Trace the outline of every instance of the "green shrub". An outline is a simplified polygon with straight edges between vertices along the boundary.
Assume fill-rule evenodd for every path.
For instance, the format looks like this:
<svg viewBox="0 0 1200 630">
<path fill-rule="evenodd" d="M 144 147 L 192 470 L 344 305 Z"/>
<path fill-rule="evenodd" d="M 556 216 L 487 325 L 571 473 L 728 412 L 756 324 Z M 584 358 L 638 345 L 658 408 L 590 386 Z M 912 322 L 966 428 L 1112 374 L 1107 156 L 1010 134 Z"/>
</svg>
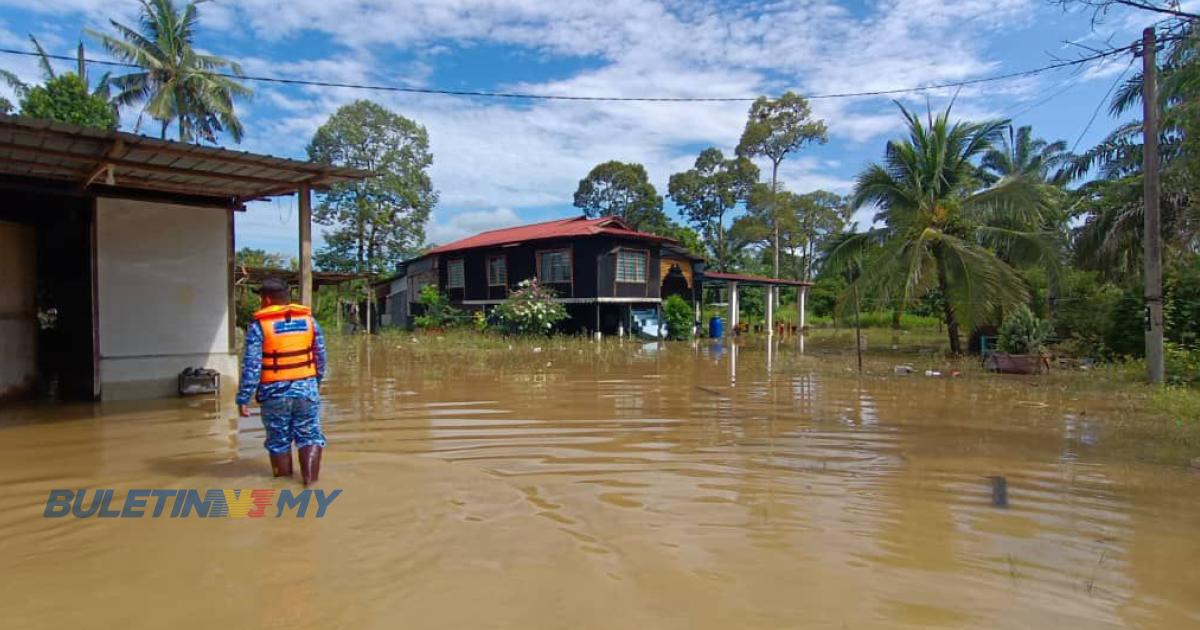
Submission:
<svg viewBox="0 0 1200 630">
<path fill-rule="evenodd" d="M 1164 342 L 1164 361 L 1167 380 L 1174 383 L 1192 383 L 1200 379 L 1200 349 L 1186 346 L 1171 342 Z"/>
<path fill-rule="evenodd" d="M 692 308 L 685 299 L 678 295 L 671 295 L 663 304 L 663 316 L 667 325 L 669 338 L 679 340 L 686 340 L 692 338 L 694 325 Z"/>
<path fill-rule="evenodd" d="M 422 306 L 424 312 L 414 318 L 414 323 L 417 328 L 443 328 L 454 325 L 460 319 L 461 313 L 450 305 L 450 301 L 447 295 L 439 290 L 435 285 L 425 285 L 420 292 L 418 300 Z"/>
<path fill-rule="evenodd" d="M 555 295 L 554 290 L 541 286 L 535 279 L 528 279 L 521 282 L 505 301 L 496 307 L 494 314 L 499 325 L 506 333 L 523 335 L 552 333 L 556 325 L 568 316 L 565 307 L 560 303 L 554 301 Z"/>
<path fill-rule="evenodd" d="M 1109 353 L 1116 356 L 1142 357 L 1145 351 L 1145 332 L 1144 301 L 1142 295 L 1142 288 L 1140 284 L 1126 290 L 1112 305 L 1104 335 L 1104 341 Z"/>
<path fill-rule="evenodd" d="M 1052 327 L 1050 323 L 1035 317 L 1028 307 L 1022 306 L 1019 310 L 1009 315 L 1004 321 L 999 330 L 998 348 L 1002 352 L 1009 354 L 1024 355 L 1039 354 L 1045 351 L 1045 344 L 1052 332 Z"/>
<path fill-rule="evenodd" d="M 116 112 L 103 96 L 89 93 L 87 86 L 81 78 L 74 74 L 65 74 L 49 79 L 44 85 L 31 87 L 21 101 L 21 115 L 25 116 L 69 123 L 107 130 L 116 128 L 118 122 Z"/>
<path fill-rule="evenodd" d="M 839 298 L 846 290 L 848 284 L 842 277 L 830 275 L 819 278 L 809 290 L 806 306 L 811 314 L 817 316 L 831 316 L 836 308 Z"/>
</svg>

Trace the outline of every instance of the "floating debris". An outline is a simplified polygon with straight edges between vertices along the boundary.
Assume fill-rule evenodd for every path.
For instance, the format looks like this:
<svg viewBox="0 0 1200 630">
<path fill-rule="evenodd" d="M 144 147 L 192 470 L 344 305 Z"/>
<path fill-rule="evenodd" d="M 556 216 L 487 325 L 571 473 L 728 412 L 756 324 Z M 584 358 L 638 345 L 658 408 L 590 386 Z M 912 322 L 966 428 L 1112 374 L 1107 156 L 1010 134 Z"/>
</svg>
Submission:
<svg viewBox="0 0 1200 630">
<path fill-rule="evenodd" d="M 996 507 L 1007 507 L 1008 503 L 1007 490 L 1007 482 L 1005 477 L 1001 475 L 990 476 L 992 493 L 992 505 Z"/>
<path fill-rule="evenodd" d="M 914 368 L 910 365 L 898 365 L 894 367 L 894 373 L 898 375 L 908 375 L 914 373 Z"/>
</svg>

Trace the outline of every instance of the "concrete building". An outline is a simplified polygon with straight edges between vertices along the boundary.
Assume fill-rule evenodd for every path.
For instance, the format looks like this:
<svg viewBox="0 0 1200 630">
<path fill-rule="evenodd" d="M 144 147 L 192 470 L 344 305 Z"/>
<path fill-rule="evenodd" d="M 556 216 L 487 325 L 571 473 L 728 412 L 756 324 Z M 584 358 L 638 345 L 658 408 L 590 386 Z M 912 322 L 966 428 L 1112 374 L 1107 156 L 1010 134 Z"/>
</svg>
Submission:
<svg viewBox="0 0 1200 630">
<path fill-rule="evenodd" d="M 311 190 L 367 177 L 366 172 L 25 118 L 0 116 L 0 313 L 0 400 L 51 396 L 63 399 L 110 399 L 172 395 L 178 373 L 188 366 L 218 369 L 226 385 L 235 384 L 237 371 L 236 340 L 233 318 L 234 215 L 248 201 L 282 195 L 299 194 L 302 296 L 311 303 Z"/>
</svg>

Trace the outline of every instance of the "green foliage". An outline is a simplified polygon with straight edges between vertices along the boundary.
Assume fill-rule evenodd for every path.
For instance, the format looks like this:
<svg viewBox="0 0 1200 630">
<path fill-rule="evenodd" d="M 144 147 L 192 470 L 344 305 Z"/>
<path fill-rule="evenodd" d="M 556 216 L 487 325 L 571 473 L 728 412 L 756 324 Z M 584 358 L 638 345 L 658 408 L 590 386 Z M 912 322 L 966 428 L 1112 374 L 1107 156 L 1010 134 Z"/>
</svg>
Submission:
<svg viewBox="0 0 1200 630">
<path fill-rule="evenodd" d="M 841 274 L 825 274 L 818 278 L 810 289 L 806 302 L 806 306 L 813 315 L 824 317 L 832 317 L 841 296 L 848 287 L 848 283 Z"/>
<path fill-rule="evenodd" d="M 771 274 L 780 276 L 782 252 L 785 246 L 796 247 L 797 229 L 796 197 L 782 198 L 778 183 L 778 169 L 786 156 L 811 143 L 826 143 L 827 131 L 824 121 L 812 117 L 811 110 L 806 99 L 790 91 L 775 99 L 761 97 L 752 104 L 736 153 L 740 157 L 749 158 L 766 157 L 772 164 L 770 184 L 761 186 L 756 203 L 752 203 L 752 217 L 765 231 L 772 255 Z M 791 239 L 785 239 L 785 231 L 790 232 Z"/>
<path fill-rule="evenodd" d="M 414 317 L 414 323 L 417 328 L 443 328 L 451 326 L 458 322 L 461 315 L 460 311 L 451 306 L 449 297 L 434 285 L 430 284 L 422 287 L 418 299 L 419 304 L 423 307 L 423 314 Z"/>
<path fill-rule="evenodd" d="M 668 328 L 669 338 L 677 340 L 686 340 L 692 338 L 694 329 L 694 315 L 692 307 L 685 299 L 678 295 L 670 295 L 663 304 L 663 316 Z"/>
<path fill-rule="evenodd" d="M 1113 305 L 1104 337 L 1105 345 L 1110 355 L 1136 357 L 1144 356 L 1145 348 L 1145 329 L 1143 291 L 1142 286 L 1138 285 L 1127 289 Z"/>
<path fill-rule="evenodd" d="M 45 85 L 29 87 L 21 101 L 20 115 L 24 116 L 81 125 L 105 130 L 117 128 L 117 114 L 104 97 L 89 93 L 87 86 L 81 78 L 74 74 L 64 74 L 46 81 Z"/>
<path fill-rule="evenodd" d="M 1001 325 L 999 331 L 998 347 L 1001 352 L 1018 355 L 1037 355 L 1043 353 L 1046 348 L 1046 343 L 1052 333 L 1052 327 L 1050 323 L 1035 316 L 1027 306 L 1023 305 L 1007 316 Z"/>
<path fill-rule="evenodd" d="M 1167 378 L 1170 382 L 1182 384 L 1193 383 L 1200 379 L 1200 348 L 1193 346 L 1187 346 L 1167 341 L 1164 345 L 1164 365 Z"/>
<path fill-rule="evenodd" d="M 525 335 L 547 335 L 553 332 L 556 325 L 568 316 L 564 305 L 554 301 L 555 295 L 553 290 L 542 286 L 534 279 L 526 279 L 521 282 L 505 301 L 496 307 L 494 314 L 501 329 L 508 334 Z"/>
<path fill-rule="evenodd" d="M 811 110 L 807 100 L 789 90 L 777 99 L 760 97 L 751 106 L 746 124 L 737 148 L 737 155 L 750 158 L 765 156 L 777 165 L 789 154 L 810 143 L 825 143 L 827 139 L 827 128 L 823 121 L 812 117 Z"/>
<path fill-rule="evenodd" d="M 489 327 L 489 323 L 486 314 L 482 309 L 474 313 L 472 317 L 472 326 L 476 332 L 485 332 Z"/>
<path fill-rule="evenodd" d="M 180 9 L 173 0 L 142 0 L 138 29 L 110 19 L 115 36 L 88 29 L 88 34 L 99 41 L 108 52 L 120 61 L 139 66 L 139 70 L 109 80 L 117 92 L 114 101 L 121 106 L 142 105 L 142 112 L 161 124 L 161 138 L 166 138 L 170 124 L 176 123 L 179 141 L 216 143 L 220 133 L 229 133 L 236 143 L 243 138 L 244 128 L 236 113 L 234 101 L 251 97 L 253 91 L 223 74 L 243 75 L 242 68 L 237 63 L 218 56 L 202 53 L 193 46 L 198 23 L 197 2 L 190 2 Z"/>
<path fill-rule="evenodd" d="M 1192 255 L 1167 268 L 1164 286 L 1164 306 L 1165 332 L 1168 339 L 1184 346 L 1193 347 L 1200 345 L 1200 256 Z"/>
<path fill-rule="evenodd" d="M 247 267 L 286 270 L 297 270 L 299 265 L 298 259 L 279 252 L 270 252 L 266 250 L 244 247 L 235 252 L 235 264 L 239 267 Z"/>
<path fill-rule="evenodd" d="M 666 227 L 668 220 L 662 209 L 663 199 L 650 182 L 644 166 L 640 164 L 609 161 L 595 166 L 580 183 L 574 195 L 574 205 L 591 218 L 606 216 L 614 216 L 622 218 L 636 230 L 656 232 Z"/>
<path fill-rule="evenodd" d="M 936 288 L 950 304 L 944 315 L 951 354 L 962 354 L 959 326 L 967 330 L 990 321 L 996 313 L 1028 302 L 1026 287 L 1014 266 L 1058 261 L 1058 242 L 1045 233 L 1046 184 L 1023 175 L 1005 176 L 988 188 L 982 185 L 977 162 L 1000 139 L 1008 121 L 951 122 L 949 109 L 927 120 L 900 107 L 908 124 L 909 138 L 889 142 L 884 162 L 871 165 L 858 176 L 851 204 L 855 208 L 874 206 L 881 208 L 875 219 L 882 227 L 844 237 L 831 250 L 826 263 L 841 269 L 856 263 L 862 270 L 853 284 L 866 299 L 908 305 Z"/>
<path fill-rule="evenodd" d="M 1076 356 L 1102 357 L 1109 353 L 1104 344 L 1105 336 L 1110 327 L 1110 319 L 1121 296 L 1121 290 L 1112 284 L 1101 282 L 1099 273 L 1069 268 L 1062 276 L 1060 296 L 1055 302 L 1053 310 L 1053 321 L 1057 337 L 1069 341 Z"/>
<path fill-rule="evenodd" d="M 846 226 L 850 213 L 843 197 L 823 190 L 802 194 L 781 190 L 773 196 L 768 185 L 758 184 L 752 188 L 746 206 L 747 212 L 735 220 L 730 231 L 731 237 L 738 246 L 749 244 L 760 247 L 764 255 L 764 267 L 762 273 L 775 276 L 772 254 L 775 228 L 779 228 L 779 240 L 781 252 L 781 265 L 780 276 L 801 279 L 811 278 L 817 254 L 831 238 L 840 233 Z"/>
<path fill-rule="evenodd" d="M 759 175 L 758 169 L 748 158 L 742 157 L 727 159 L 719 149 L 710 147 L 701 152 L 695 162 L 694 168 L 671 176 L 669 182 L 669 194 L 688 221 L 701 235 L 707 244 L 712 268 L 719 271 L 730 271 L 738 254 L 738 248 L 730 237 L 726 217 L 740 204 L 746 200 Z"/>
<path fill-rule="evenodd" d="M 366 169 L 378 175 L 367 180 L 333 185 L 322 197 L 314 212 L 314 220 L 319 224 L 333 227 L 325 234 L 326 246 L 315 255 L 318 265 L 325 270 L 383 273 L 395 268 L 397 264 L 419 253 L 424 244 L 426 223 L 438 197 L 428 173 L 432 160 L 427 132 L 424 127 L 373 102 L 361 100 L 339 108 L 317 131 L 308 147 L 309 158 L 318 163 Z"/>
</svg>

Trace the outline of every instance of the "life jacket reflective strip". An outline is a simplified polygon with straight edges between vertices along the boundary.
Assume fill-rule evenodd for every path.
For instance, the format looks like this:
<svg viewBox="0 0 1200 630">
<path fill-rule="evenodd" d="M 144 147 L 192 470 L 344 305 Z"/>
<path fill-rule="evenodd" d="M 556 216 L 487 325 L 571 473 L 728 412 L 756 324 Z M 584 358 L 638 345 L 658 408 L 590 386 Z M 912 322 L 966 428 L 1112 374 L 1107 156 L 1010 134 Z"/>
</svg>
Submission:
<svg viewBox="0 0 1200 630">
<path fill-rule="evenodd" d="M 253 317 L 259 322 L 263 332 L 263 348 L 262 369 L 260 382 L 265 383 L 310 378 L 316 375 L 315 322 L 311 316 L 311 309 L 302 305 L 289 304 L 266 307 L 256 312 Z"/>
</svg>

